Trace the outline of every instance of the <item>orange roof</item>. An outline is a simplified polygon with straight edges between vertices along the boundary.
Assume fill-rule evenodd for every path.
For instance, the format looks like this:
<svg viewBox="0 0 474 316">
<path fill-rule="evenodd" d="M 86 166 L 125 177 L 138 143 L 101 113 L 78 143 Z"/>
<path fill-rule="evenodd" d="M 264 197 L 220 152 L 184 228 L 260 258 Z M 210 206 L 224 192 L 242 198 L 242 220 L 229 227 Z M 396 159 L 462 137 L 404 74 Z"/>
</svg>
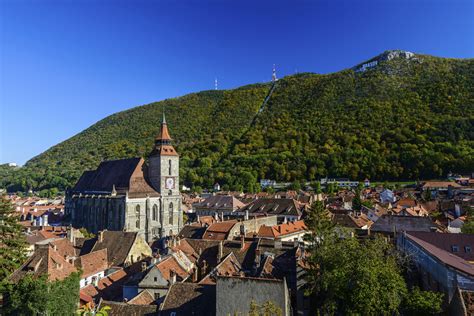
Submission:
<svg viewBox="0 0 474 316">
<path fill-rule="evenodd" d="M 142 291 L 128 302 L 129 304 L 138 305 L 148 305 L 152 304 L 155 300 L 154 296 L 146 289 Z"/>
<path fill-rule="evenodd" d="M 423 188 L 446 188 L 449 186 L 450 186 L 457 188 L 462 186 L 457 183 L 448 181 L 428 181 L 423 184 Z"/>
<path fill-rule="evenodd" d="M 189 275 L 179 264 L 174 257 L 168 257 L 162 261 L 157 264 L 156 265 L 156 266 L 160 271 L 162 275 L 166 280 L 170 280 L 171 278 L 171 271 L 175 272 L 177 276 L 181 277 L 183 279 L 187 278 Z"/>
<path fill-rule="evenodd" d="M 172 140 L 169 133 L 166 121 L 164 120 L 161 124 L 161 126 L 160 133 L 157 135 L 156 140 Z"/>
<path fill-rule="evenodd" d="M 242 268 L 238 260 L 233 252 L 231 252 L 207 275 L 198 283 L 201 284 L 211 285 L 216 284 L 215 277 L 218 276 L 228 276 L 239 275 Z"/>
<path fill-rule="evenodd" d="M 85 278 L 105 270 L 108 268 L 107 253 L 107 248 L 98 250 L 79 257 L 79 264 L 83 271 L 82 278 Z"/>
<path fill-rule="evenodd" d="M 269 227 L 271 226 L 262 225 L 259 230 L 258 235 L 260 237 L 266 237 L 275 238 L 299 232 L 306 230 L 306 227 L 303 220 L 293 222 L 289 222 L 285 224 L 276 225 Z"/>
<path fill-rule="evenodd" d="M 234 226 L 237 222 L 237 220 L 228 220 L 230 221 L 226 221 L 214 223 L 209 226 L 203 236 L 203 239 L 205 239 L 224 240 L 227 236 L 229 232 Z"/>
</svg>

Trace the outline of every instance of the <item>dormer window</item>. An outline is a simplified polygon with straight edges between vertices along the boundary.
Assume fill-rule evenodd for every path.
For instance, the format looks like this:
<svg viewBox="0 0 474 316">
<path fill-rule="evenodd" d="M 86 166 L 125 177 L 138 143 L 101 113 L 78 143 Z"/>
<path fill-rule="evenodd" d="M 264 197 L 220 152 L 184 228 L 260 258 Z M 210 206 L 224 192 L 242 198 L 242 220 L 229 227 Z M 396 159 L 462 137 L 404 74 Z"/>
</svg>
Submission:
<svg viewBox="0 0 474 316">
<path fill-rule="evenodd" d="M 452 247 L 451 245 L 452 251 L 453 252 L 459 252 L 459 246 L 455 245 L 453 245 Z"/>
<path fill-rule="evenodd" d="M 465 248 L 465 252 L 467 253 L 471 253 L 472 250 L 470 245 L 468 245 L 463 248 Z"/>
</svg>

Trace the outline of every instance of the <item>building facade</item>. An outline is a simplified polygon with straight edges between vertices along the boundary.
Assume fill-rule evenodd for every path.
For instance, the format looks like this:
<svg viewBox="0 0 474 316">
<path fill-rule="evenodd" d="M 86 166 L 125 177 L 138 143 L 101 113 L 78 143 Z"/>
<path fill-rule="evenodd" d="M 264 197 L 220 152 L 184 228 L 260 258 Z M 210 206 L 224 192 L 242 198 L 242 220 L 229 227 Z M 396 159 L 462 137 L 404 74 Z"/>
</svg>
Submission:
<svg viewBox="0 0 474 316">
<path fill-rule="evenodd" d="M 74 227 L 84 227 L 89 231 L 95 233 L 102 230 L 109 230 L 133 232 L 138 232 L 149 242 L 155 239 L 177 234 L 182 227 L 181 196 L 179 190 L 179 156 L 172 145 L 166 121 L 163 116 L 160 133 L 156 138 L 154 148 L 150 154 L 148 163 L 142 158 L 135 158 L 107 161 L 102 162 L 96 170 L 90 171 L 85 171 L 73 189 L 67 192 L 65 204 L 65 212 Z"/>
</svg>

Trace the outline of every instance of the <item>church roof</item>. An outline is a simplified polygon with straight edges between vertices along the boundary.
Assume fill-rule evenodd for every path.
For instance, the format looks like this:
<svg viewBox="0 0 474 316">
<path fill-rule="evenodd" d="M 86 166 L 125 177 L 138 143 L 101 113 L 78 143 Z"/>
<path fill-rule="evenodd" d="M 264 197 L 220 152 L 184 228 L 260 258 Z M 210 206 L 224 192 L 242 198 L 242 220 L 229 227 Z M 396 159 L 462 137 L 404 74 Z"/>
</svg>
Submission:
<svg viewBox="0 0 474 316">
<path fill-rule="evenodd" d="M 152 196 L 158 196 L 159 194 L 149 183 L 147 177 L 146 166 L 142 158 L 129 158 L 102 162 L 96 170 L 89 171 L 85 171 L 73 189 L 73 192 L 83 193 L 106 192 L 112 192 L 114 187 L 118 193 L 123 193 L 128 190 L 130 197 L 139 197 L 147 195 Z"/>
</svg>

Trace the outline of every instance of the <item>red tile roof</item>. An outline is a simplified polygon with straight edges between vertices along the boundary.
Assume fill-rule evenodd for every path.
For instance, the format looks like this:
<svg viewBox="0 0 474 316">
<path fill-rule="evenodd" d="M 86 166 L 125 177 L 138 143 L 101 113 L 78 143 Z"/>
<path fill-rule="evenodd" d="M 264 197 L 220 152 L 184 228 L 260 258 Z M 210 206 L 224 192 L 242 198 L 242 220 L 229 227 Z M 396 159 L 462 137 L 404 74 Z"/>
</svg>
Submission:
<svg viewBox="0 0 474 316">
<path fill-rule="evenodd" d="M 258 235 L 260 237 L 277 238 L 307 230 L 303 220 L 298 220 L 300 221 L 290 222 L 283 224 L 271 226 L 262 225 L 259 230 Z"/>
<path fill-rule="evenodd" d="M 80 267 L 83 271 L 82 278 L 86 278 L 90 276 L 106 270 L 108 267 L 107 253 L 107 249 L 101 249 L 79 257 L 80 258 L 76 261 L 76 265 Z"/>
</svg>

